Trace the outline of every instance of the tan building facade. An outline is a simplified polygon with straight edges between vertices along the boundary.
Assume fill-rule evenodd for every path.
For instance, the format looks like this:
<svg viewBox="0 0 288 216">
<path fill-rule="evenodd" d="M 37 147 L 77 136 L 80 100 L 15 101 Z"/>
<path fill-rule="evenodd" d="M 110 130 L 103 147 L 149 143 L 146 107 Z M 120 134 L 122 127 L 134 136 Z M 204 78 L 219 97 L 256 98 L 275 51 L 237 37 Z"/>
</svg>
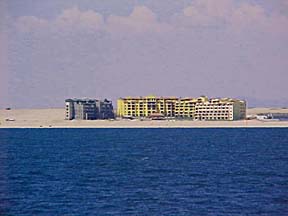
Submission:
<svg viewBox="0 0 288 216">
<path fill-rule="evenodd" d="M 195 111 L 195 120 L 236 120 L 245 119 L 246 117 L 246 102 L 244 101 L 226 98 L 222 98 L 224 99 L 210 99 L 210 100 L 199 103 L 196 104 Z"/>
</svg>

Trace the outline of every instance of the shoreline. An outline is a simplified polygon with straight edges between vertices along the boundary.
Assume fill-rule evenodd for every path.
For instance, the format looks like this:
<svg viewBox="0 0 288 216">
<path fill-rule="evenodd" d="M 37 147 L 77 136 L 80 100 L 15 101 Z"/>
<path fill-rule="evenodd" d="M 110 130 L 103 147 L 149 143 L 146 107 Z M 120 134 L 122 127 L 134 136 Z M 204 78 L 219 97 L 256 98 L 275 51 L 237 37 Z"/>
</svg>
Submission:
<svg viewBox="0 0 288 216">
<path fill-rule="evenodd" d="M 288 121 L 272 121 L 248 120 L 226 121 L 204 121 L 182 120 L 128 120 L 121 119 L 111 120 L 64 120 L 65 113 L 65 109 L 51 109 L 26 109 L 4 110 L 0 110 L 0 129 L 9 128 L 288 128 Z M 262 112 L 264 108 L 258 108 L 258 110 L 253 107 L 253 113 Z M 12 121 L 6 121 L 6 119 L 10 119 Z M 271 110 L 275 110 L 275 108 L 271 108 Z M 276 112 L 280 112 L 278 108 Z M 284 112 L 288 112 L 285 108 Z M 249 108 L 247 112 L 249 115 Z"/>
<path fill-rule="evenodd" d="M 222 126 L 172 126 L 123 126 L 50 126 L 52 127 L 44 126 L 40 127 L 34 126 L 8 126 L 0 127 L 0 131 L 2 129 L 170 129 L 199 129 L 218 129 L 222 128 L 231 129 L 244 128 L 248 129 L 257 128 L 288 128 L 288 124 L 286 125 L 264 125 L 260 126 L 256 125 L 244 126 L 228 126 L 230 125 Z"/>
</svg>

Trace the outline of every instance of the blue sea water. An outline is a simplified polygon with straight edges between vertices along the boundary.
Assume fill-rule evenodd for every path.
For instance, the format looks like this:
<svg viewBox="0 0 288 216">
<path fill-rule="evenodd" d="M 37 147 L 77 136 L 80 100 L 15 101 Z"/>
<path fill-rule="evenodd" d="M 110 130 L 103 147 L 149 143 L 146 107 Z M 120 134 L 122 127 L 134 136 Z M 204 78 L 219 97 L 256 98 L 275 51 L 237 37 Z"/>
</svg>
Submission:
<svg viewBox="0 0 288 216">
<path fill-rule="evenodd" d="M 0 129 L 0 215 L 22 216 L 43 215 L 51 216 L 58 215 L 169 215 L 277 215 L 288 215 L 288 128 L 248 129 L 241 129 Z"/>
</svg>

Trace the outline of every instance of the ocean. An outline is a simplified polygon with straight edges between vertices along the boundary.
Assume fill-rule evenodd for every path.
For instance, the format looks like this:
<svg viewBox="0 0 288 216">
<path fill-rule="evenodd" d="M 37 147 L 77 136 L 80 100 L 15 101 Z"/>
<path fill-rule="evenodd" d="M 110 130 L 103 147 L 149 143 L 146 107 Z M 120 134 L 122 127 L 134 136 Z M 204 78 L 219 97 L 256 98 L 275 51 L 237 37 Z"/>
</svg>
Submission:
<svg viewBox="0 0 288 216">
<path fill-rule="evenodd" d="M 75 216 L 82 215 L 203 215 L 268 215 L 288 215 L 288 128 L 271 128 L 229 129 L 216 129 L 0 129 L 0 215 L 8 216 L 59 215 Z"/>
</svg>

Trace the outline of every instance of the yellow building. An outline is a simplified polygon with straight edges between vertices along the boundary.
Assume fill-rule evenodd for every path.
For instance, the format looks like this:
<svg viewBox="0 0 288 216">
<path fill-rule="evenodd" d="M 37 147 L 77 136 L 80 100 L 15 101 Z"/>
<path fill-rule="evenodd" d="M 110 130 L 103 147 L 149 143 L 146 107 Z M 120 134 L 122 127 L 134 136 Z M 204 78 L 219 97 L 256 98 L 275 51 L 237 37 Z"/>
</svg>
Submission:
<svg viewBox="0 0 288 216">
<path fill-rule="evenodd" d="M 208 98 L 205 96 L 200 96 L 202 97 L 194 98 L 180 98 L 176 101 L 175 106 L 175 117 L 178 118 L 190 118 L 194 119 L 195 117 L 195 108 L 198 102 L 199 103 L 200 103 L 208 101 Z"/>
<path fill-rule="evenodd" d="M 188 98 L 166 97 L 146 96 L 148 97 L 127 97 L 118 99 L 117 104 L 117 113 L 118 117 L 134 117 L 138 118 L 143 117 L 148 117 L 152 114 L 157 114 L 162 115 L 166 117 L 172 117 L 182 119 L 209 120 L 233 120 L 244 119 L 246 116 L 246 102 L 244 101 L 227 98 L 217 99 L 208 99 L 205 95 L 197 98 Z"/>
<path fill-rule="evenodd" d="M 117 115 L 120 117 L 148 117 L 152 114 L 155 113 L 162 114 L 165 116 L 170 117 L 174 117 L 174 109 L 175 103 L 178 99 L 175 97 L 164 97 L 148 96 L 146 97 L 130 97 L 122 98 L 118 99 L 117 104 Z"/>
</svg>

